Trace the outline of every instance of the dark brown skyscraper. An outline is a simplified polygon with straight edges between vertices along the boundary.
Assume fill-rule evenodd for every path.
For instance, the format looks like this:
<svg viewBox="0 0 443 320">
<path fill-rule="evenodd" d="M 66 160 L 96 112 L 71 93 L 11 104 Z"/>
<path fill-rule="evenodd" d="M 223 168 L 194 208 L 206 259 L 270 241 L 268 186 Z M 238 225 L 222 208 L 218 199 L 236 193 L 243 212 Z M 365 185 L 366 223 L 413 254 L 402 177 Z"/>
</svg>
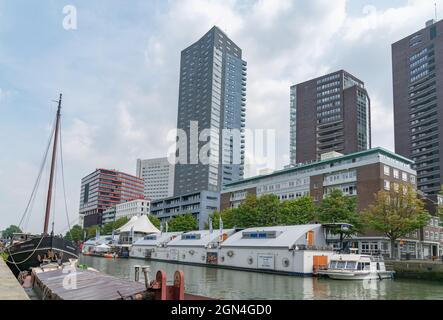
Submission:
<svg viewBox="0 0 443 320">
<path fill-rule="evenodd" d="M 439 146 L 443 132 L 443 111 L 442 107 L 443 93 L 443 21 L 436 22 L 432 20 L 427 22 L 425 28 L 397 42 L 392 45 L 394 104 L 395 130 L 395 140 L 396 152 L 415 161 L 418 179 L 418 189 L 429 195 L 436 195 L 440 190 L 442 182 L 440 171 L 442 164 L 442 150 Z"/>
<path fill-rule="evenodd" d="M 341 70 L 291 87 L 290 151 L 292 164 L 302 163 L 308 161 L 319 160 L 322 154 L 334 151 L 346 154 L 366 150 L 371 147 L 370 104 L 370 100 L 363 82 L 345 71 Z"/>
</svg>

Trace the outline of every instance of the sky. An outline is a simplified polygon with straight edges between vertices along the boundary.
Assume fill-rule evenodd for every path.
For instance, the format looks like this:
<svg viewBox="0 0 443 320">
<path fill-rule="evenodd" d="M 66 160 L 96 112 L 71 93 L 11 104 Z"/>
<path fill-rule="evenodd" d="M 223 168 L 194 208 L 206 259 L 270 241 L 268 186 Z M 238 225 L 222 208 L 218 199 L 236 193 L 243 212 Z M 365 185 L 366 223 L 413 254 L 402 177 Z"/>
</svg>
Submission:
<svg viewBox="0 0 443 320">
<path fill-rule="evenodd" d="M 394 151 L 391 52 L 391 44 L 424 27 L 426 21 L 435 17 L 435 0 L 396 0 L 388 1 L 334 0 L 95 0 L 91 1 L 57 0 L 0 0 L 0 230 L 19 222 L 31 193 L 49 136 L 56 109 L 55 99 L 63 92 L 62 132 L 67 211 L 65 207 L 61 178 L 57 177 L 54 215 L 56 232 L 67 232 L 68 220 L 74 225 L 78 217 L 81 178 L 98 168 L 115 169 L 135 174 L 136 158 L 165 157 L 172 142 L 167 140 L 168 132 L 176 127 L 177 115 L 180 52 L 205 34 L 212 26 L 217 25 L 243 49 L 243 57 L 248 63 L 247 104 L 246 128 L 274 130 L 276 139 L 276 170 L 289 163 L 289 89 L 291 85 L 342 69 L 346 70 L 364 81 L 372 102 L 372 147 L 381 146 Z M 44 198 L 49 169 L 45 169 L 40 188 L 30 214 L 22 226 L 28 232 L 41 232 L 43 227 Z M 66 28 L 66 19 L 73 17 L 73 11 L 64 11 L 67 5 L 76 9 L 76 28 Z M 443 16 L 443 0 L 437 2 L 437 17 Z M 247 153 L 251 153 L 251 146 L 246 145 Z"/>
</svg>

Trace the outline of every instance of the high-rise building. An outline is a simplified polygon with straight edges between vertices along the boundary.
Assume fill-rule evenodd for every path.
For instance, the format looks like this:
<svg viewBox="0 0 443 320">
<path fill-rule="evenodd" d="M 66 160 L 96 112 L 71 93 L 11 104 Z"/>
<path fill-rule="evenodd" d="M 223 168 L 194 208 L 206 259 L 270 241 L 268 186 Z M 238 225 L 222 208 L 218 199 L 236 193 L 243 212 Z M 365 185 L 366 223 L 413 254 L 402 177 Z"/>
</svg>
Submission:
<svg viewBox="0 0 443 320">
<path fill-rule="evenodd" d="M 145 199 L 136 199 L 130 201 L 124 202 L 116 205 L 115 219 L 117 220 L 124 217 L 131 219 L 131 218 L 136 216 L 138 217 L 144 215 L 149 215 L 150 211 L 150 201 Z"/>
<path fill-rule="evenodd" d="M 155 158 L 157 159 L 137 160 L 137 164 L 136 175 L 144 180 L 144 194 L 146 199 L 153 200 L 161 199 L 173 196 L 174 188 L 174 165 L 169 162 L 167 158 Z"/>
<path fill-rule="evenodd" d="M 242 178 L 244 173 L 244 135 L 246 104 L 246 88 L 247 64 L 242 58 L 242 50 L 217 27 L 213 27 L 210 31 L 194 44 L 182 51 L 181 58 L 178 115 L 177 126 L 178 130 L 185 133 L 186 137 L 178 135 L 178 150 L 176 155 L 178 162 L 175 168 L 174 191 L 175 196 L 207 190 L 213 192 L 219 192 L 223 184 L 233 182 Z M 200 154 L 209 155 L 209 159 L 201 159 Z"/>
<path fill-rule="evenodd" d="M 341 70 L 315 79 L 292 86 L 290 90 L 290 152 L 291 164 L 304 163 L 310 161 L 320 160 L 322 154 L 334 151 L 347 154 L 370 149 L 371 145 L 370 100 L 363 82 L 345 71 Z"/>
<path fill-rule="evenodd" d="M 123 202 L 135 199 L 144 199 L 144 184 L 142 179 L 119 171 L 103 169 L 97 169 L 97 170 L 83 178 L 81 183 L 80 204 L 80 218 L 83 222 L 83 226 L 86 227 L 102 224 L 102 213 L 107 209 Z"/>
<path fill-rule="evenodd" d="M 416 161 L 414 168 L 417 172 L 418 180 L 418 188 L 427 195 L 435 196 L 439 193 L 442 184 L 441 169 L 443 165 L 443 149 L 439 146 L 443 135 L 443 21 L 436 22 L 432 20 L 426 23 L 426 27 L 392 45 L 393 81 L 395 132 L 395 152 Z"/>
</svg>

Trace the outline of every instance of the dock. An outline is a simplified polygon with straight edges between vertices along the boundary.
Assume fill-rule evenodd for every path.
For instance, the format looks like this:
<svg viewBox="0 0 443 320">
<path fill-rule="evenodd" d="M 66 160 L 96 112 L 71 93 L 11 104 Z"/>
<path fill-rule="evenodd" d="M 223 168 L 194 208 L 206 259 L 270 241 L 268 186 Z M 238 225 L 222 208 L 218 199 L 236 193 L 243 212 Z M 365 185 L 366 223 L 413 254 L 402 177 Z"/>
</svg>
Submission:
<svg viewBox="0 0 443 320">
<path fill-rule="evenodd" d="M 70 269 L 68 273 L 64 268 L 60 268 L 50 271 L 43 271 L 39 268 L 33 268 L 29 281 L 40 300 L 213 300 L 211 298 L 186 293 L 184 285 L 184 275 L 182 271 L 178 271 L 174 274 L 173 285 L 167 285 L 166 273 L 163 271 L 158 271 L 156 275 L 156 279 L 149 284 L 147 282 L 131 281 L 104 274 L 95 270 L 83 269 L 80 268 Z"/>
<path fill-rule="evenodd" d="M 141 283 L 129 281 L 117 278 L 101 273 L 93 271 L 81 269 L 76 269 L 75 272 L 67 273 L 62 269 L 52 271 L 37 273 L 33 272 L 32 276 L 35 290 L 42 300 L 111 300 L 134 299 L 146 299 L 144 292 L 146 291 L 145 285 Z"/>
<path fill-rule="evenodd" d="M 30 300 L 27 294 L 9 268 L 0 256 L 0 300 Z"/>
</svg>

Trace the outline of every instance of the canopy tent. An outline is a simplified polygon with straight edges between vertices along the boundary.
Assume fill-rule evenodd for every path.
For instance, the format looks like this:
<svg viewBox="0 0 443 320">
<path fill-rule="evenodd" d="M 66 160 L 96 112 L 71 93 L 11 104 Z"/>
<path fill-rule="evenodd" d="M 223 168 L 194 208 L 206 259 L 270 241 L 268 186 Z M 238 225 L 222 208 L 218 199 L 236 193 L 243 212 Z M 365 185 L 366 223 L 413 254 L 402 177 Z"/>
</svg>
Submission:
<svg viewBox="0 0 443 320">
<path fill-rule="evenodd" d="M 125 233 L 129 232 L 140 233 L 148 234 L 155 233 L 160 233 L 160 229 L 159 231 L 151 222 L 146 215 L 142 215 L 144 216 L 136 217 L 136 216 L 132 218 L 129 222 L 120 228 L 116 230 L 116 232 L 121 233 Z"/>
</svg>

